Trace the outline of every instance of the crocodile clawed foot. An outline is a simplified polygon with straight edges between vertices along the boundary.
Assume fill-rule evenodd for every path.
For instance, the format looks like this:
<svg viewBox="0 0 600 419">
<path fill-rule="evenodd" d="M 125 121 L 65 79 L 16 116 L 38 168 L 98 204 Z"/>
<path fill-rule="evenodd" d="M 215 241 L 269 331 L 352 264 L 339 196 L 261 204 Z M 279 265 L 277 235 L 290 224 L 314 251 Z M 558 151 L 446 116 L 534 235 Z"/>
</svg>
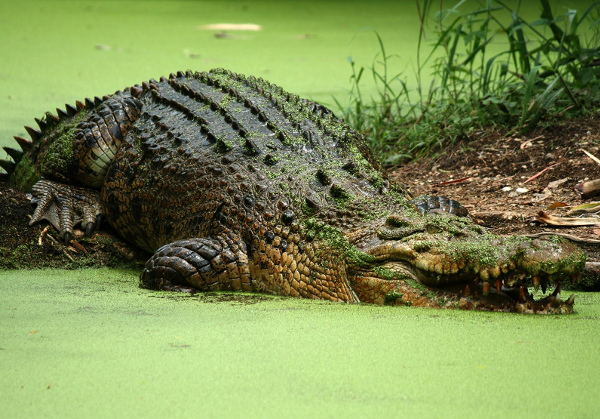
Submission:
<svg viewBox="0 0 600 419">
<path fill-rule="evenodd" d="M 35 184 L 32 189 L 32 203 L 37 205 L 29 225 L 31 225 L 45 219 L 51 223 L 59 232 L 60 236 L 66 243 L 70 243 L 73 236 L 73 227 L 80 223 L 85 231 L 86 235 L 90 236 L 99 224 L 101 213 L 101 208 L 99 192 L 91 189 L 58 183 L 53 181 L 42 179 Z"/>
</svg>

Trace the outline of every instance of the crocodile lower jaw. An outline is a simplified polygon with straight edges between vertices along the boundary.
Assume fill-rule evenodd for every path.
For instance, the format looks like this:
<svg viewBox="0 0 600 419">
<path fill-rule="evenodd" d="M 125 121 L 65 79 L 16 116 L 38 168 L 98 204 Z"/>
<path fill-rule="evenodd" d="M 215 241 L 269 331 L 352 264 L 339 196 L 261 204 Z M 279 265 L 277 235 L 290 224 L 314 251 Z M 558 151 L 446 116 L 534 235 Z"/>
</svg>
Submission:
<svg viewBox="0 0 600 419">
<path fill-rule="evenodd" d="M 473 275 L 440 275 L 433 272 L 426 272 L 400 261 L 389 261 L 382 265 L 383 268 L 397 274 L 399 278 L 409 278 L 429 290 L 432 294 L 436 294 L 441 305 L 469 310 L 477 310 L 542 314 L 567 314 L 573 312 L 574 294 L 564 301 L 560 298 L 561 286 L 561 281 L 553 283 L 549 275 L 532 276 L 525 273 L 509 273 L 494 279 L 494 285 L 490 282 Z M 540 289 L 545 295 L 548 288 L 555 284 L 554 289 L 551 293 L 536 300 L 534 296 Z M 579 274 L 572 274 L 570 282 L 578 282 Z M 391 278 L 390 282 L 399 281 Z"/>
</svg>

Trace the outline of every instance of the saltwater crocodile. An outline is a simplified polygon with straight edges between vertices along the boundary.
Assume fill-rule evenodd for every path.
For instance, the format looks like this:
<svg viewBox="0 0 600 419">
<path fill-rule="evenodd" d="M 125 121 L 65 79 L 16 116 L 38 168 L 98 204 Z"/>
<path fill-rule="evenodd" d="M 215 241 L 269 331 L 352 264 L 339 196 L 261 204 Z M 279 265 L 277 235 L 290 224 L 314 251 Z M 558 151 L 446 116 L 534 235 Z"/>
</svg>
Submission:
<svg viewBox="0 0 600 419">
<path fill-rule="evenodd" d="M 574 299 L 560 300 L 560 281 L 576 279 L 586 262 L 583 253 L 569 243 L 557 238 L 496 237 L 471 221 L 457 202 L 434 196 L 413 200 L 399 187 L 390 183 L 374 160 L 361 135 L 320 105 L 303 99 L 261 79 L 217 69 L 206 73 L 180 72 L 99 98 L 87 99 L 36 120 L 40 130 L 26 127 L 31 139 L 15 136 L 22 150 L 4 148 L 13 159 L 0 161 L 10 182 L 31 191 L 36 208 L 30 223 L 48 220 L 68 244 L 78 223 L 90 235 L 103 216 L 122 237 L 153 254 L 139 278 L 143 287 L 170 290 L 231 290 L 263 292 L 336 301 L 521 312 L 557 313 L 572 312 Z M 557 284 L 553 293 L 536 302 L 528 291 L 529 286 L 546 288 L 550 284 Z"/>
</svg>

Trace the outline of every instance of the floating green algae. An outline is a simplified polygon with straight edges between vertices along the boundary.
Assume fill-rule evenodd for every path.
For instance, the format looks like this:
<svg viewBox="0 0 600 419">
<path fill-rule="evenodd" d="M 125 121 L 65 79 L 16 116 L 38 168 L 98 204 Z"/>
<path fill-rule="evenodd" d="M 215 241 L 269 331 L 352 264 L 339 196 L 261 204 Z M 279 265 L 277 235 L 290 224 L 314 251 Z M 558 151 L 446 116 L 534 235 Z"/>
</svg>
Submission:
<svg viewBox="0 0 600 419">
<path fill-rule="evenodd" d="M 516 405 L 520 415 L 531 417 L 554 417 L 568 412 L 572 417 L 589 417 L 595 414 L 600 363 L 599 348 L 600 295 L 585 292 L 576 299 L 576 315 L 542 316 L 344 304 L 250 294 L 220 293 L 190 295 L 138 289 L 138 272 L 104 269 L 67 271 L 53 270 L 0 272 L 0 401 L 9 417 L 53 416 L 72 417 L 96 413 L 100 416 L 185 416 L 222 417 L 395 416 L 400 412 L 407 416 L 504 417 L 513 414 Z"/>
</svg>

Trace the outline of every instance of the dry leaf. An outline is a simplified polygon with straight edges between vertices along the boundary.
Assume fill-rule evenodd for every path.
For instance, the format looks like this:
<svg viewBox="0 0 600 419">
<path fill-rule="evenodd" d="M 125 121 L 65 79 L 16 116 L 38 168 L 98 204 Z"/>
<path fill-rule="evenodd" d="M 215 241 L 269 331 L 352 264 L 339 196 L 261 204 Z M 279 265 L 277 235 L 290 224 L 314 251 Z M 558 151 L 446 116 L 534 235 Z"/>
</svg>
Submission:
<svg viewBox="0 0 600 419">
<path fill-rule="evenodd" d="M 547 214 L 543 211 L 540 211 L 535 218 L 538 221 L 549 225 L 558 226 L 587 226 L 600 225 L 600 218 L 588 218 L 566 217 L 558 217 Z"/>
<path fill-rule="evenodd" d="M 547 207 L 547 210 L 550 210 L 562 207 L 568 207 L 569 205 L 563 202 L 555 202 L 553 203 Z"/>
<path fill-rule="evenodd" d="M 583 204 L 573 207 L 567 214 L 568 215 L 576 215 L 584 213 L 592 213 L 600 211 L 600 202 L 593 202 L 589 203 Z"/>
</svg>

